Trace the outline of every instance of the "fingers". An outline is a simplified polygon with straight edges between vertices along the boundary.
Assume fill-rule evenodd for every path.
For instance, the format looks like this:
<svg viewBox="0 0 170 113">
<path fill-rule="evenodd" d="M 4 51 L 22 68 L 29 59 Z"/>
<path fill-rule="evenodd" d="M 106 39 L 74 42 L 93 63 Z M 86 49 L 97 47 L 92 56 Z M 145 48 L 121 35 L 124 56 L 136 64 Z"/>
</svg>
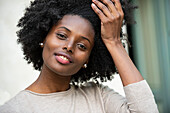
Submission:
<svg viewBox="0 0 170 113">
<path fill-rule="evenodd" d="M 121 4 L 119 0 L 112 0 L 113 3 L 114 1 L 116 9 L 120 12 L 122 11 L 122 9 Z"/>
<path fill-rule="evenodd" d="M 93 2 L 91 6 L 92 6 L 92 8 L 99 17 L 102 23 L 106 23 L 115 21 L 115 22 L 120 24 L 117 26 L 121 26 L 123 21 L 124 15 L 121 5 L 120 1 L 118 0 L 103 0 L 97 1 L 99 0 L 92 0 Z M 102 1 L 103 2 L 99 2 L 101 1 Z M 114 5 L 113 3 L 114 1 Z"/>
<path fill-rule="evenodd" d="M 106 17 L 101 10 L 99 9 L 98 8 L 93 2 L 91 6 L 94 11 L 99 17 L 102 23 L 103 22 L 105 22 L 103 21 L 108 19 Z"/>
<path fill-rule="evenodd" d="M 116 8 L 112 2 L 113 1 L 107 0 L 100 0 L 109 8 L 110 12 L 114 14 L 118 12 L 117 11 Z"/>
<path fill-rule="evenodd" d="M 111 1 L 115 3 L 115 6 L 121 16 L 121 20 L 123 21 L 124 15 L 121 4 L 119 0 L 113 0 Z"/>
<path fill-rule="evenodd" d="M 92 5 L 92 8 L 95 9 L 96 9 L 97 13 L 98 15 L 98 13 L 102 13 L 107 17 L 113 18 L 112 17 L 112 16 L 117 17 L 121 16 L 121 20 L 123 20 L 122 17 L 123 19 L 124 15 L 121 5 L 121 4 L 119 0 L 103 0 L 97 1 L 99 0 L 92 0 L 95 5 Z M 98 11 L 99 8 L 100 11 Z M 102 3 L 100 2 L 101 1 L 102 1 Z M 114 1 L 114 5 L 113 3 Z"/>
<path fill-rule="evenodd" d="M 104 14 L 105 15 L 108 17 L 111 17 L 112 16 L 109 10 L 106 5 L 105 5 L 99 1 L 97 0 L 93 0 L 94 2 L 97 6 Z"/>
</svg>

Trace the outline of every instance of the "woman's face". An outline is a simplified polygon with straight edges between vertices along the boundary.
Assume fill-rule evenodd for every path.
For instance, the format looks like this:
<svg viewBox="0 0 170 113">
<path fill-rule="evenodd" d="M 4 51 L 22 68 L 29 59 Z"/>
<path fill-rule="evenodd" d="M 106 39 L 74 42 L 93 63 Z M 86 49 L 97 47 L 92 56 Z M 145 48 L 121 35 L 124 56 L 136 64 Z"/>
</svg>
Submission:
<svg viewBox="0 0 170 113">
<path fill-rule="evenodd" d="M 44 43 L 43 54 L 44 66 L 55 73 L 59 75 L 65 76 L 69 76 L 74 74 L 80 70 L 85 63 L 87 63 L 90 54 L 93 47 L 94 41 L 94 30 L 91 25 L 89 21 L 79 16 L 75 15 L 66 15 L 61 19 L 63 20 L 58 21 L 57 25 L 53 26 L 46 38 Z"/>
</svg>

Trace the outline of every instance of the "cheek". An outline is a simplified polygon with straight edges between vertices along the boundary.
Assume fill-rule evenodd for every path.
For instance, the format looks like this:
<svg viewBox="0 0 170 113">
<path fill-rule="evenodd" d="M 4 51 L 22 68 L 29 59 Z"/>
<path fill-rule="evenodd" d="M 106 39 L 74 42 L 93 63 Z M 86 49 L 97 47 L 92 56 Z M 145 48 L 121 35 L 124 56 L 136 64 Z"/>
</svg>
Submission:
<svg viewBox="0 0 170 113">
<path fill-rule="evenodd" d="M 58 40 L 55 39 L 57 38 L 53 36 L 53 38 L 51 35 L 50 39 L 48 36 L 44 45 L 43 52 L 43 56 L 50 56 L 54 54 L 55 49 L 61 47 L 59 46 L 63 46 L 61 45 L 62 43 Z"/>
<path fill-rule="evenodd" d="M 51 54 L 50 56 L 50 53 L 46 47 L 45 46 L 42 53 L 42 57 L 45 64 L 47 64 L 49 62 Z"/>
<path fill-rule="evenodd" d="M 50 52 L 53 50 L 47 45 L 49 44 L 46 43 L 43 49 L 43 56 L 44 60 L 48 58 L 50 56 Z"/>
<path fill-rule="evenodd" d="M 90 55 L 90 52 L 79 52 L 79 54 L 76 54 L 75 58 L 78 60 L 76 62 L 80 65 L 82 65 L 87 62 L 88 59 Z"/>
<path fill-rule="evenodd" d="M 42 56 L 45 63 L 46 63 L 51 60 L 51 57 L 52 59 L 54 54 L 54 50 L 56 47 L 57 46 L 51 43 L 49 44 L 47 41 L 44 46 Z"/>
</svg>

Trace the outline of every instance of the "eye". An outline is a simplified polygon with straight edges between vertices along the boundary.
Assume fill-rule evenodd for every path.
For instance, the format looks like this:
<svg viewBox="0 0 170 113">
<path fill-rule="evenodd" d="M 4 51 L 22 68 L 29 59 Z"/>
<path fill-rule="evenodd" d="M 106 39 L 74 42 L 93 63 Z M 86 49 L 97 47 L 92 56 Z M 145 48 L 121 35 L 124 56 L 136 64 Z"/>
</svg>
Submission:
<svg viewBox="0 0 170 113">
<path fill-rule="evenodd" d="M 78 44 L 78 47 L 82 50 L 86 50 L 87 49 L 85 45 L 81 44 Z"/>
<path fill-rule="evenodd" d="M 67 39 L 67 36 L 65 34 L 57 33 L 56 34 L 56 35 L 58 38 L 62 40 Z"/>
</svg>

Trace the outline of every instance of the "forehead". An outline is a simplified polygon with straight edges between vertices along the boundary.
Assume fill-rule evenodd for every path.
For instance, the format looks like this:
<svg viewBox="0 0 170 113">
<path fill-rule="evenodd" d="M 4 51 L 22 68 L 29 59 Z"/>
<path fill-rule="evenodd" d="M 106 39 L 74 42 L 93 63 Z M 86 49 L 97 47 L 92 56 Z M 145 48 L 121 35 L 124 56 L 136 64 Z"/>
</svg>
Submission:
<svg viewBox="0 0 170 113">
<path fill-rule="evenodd" d="M 84 19 L 84 18 L 77 15 L 65 15 L 59 22 L 58 20 L 57 26 L 64 26 L 68 28 L 72 32 L 82 35 L 91 36 L 89 37 L 93 36 L 94 38 L 94 30 L 90 22 L 86 19 Z"/>
</svg>

